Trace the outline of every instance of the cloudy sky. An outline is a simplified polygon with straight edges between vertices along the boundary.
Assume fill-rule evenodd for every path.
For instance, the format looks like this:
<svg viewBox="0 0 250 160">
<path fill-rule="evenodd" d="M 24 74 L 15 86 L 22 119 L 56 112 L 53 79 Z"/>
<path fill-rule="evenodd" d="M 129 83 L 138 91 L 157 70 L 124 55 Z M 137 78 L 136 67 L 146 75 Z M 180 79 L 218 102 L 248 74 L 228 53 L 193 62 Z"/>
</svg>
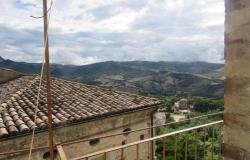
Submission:
<svg viewBox="0 0 250 160">
<path fill-rule="evenodd" d="M 80 65 L 110 60 L 121 61 L 139 60 L 158 61 L 194 61 L 223 62 L 224 36 L 224 0 L 54 0 L 51 13 L 49 33 L 50 43 L 50 58 L 53 63 L 70 64 Z M 3 58 L 10 59 L 17 61 L 36 62 L 41 62 L 43 53 L 43 20 L 31 18 L 30 16 L 42 16 L 42 0 L 7 0 L 0 5 L 0 54 Z"/>
</svg>

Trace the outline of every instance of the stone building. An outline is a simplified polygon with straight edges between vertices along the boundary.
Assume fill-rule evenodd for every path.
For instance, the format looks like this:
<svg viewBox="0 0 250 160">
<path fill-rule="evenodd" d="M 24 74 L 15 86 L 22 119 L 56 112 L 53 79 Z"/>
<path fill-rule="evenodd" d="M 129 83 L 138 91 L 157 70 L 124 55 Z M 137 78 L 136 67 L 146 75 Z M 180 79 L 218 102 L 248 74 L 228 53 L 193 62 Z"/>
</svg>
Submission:
<svg viewBox="0 0 250 160">
<path fill-rule="evenodd" d="M 175 102 L 173 107 L 174 111 L 187 111 L 193 108 L 193 106 L 189 104 L 188 103 L 188 99 L 184 98 L 180 99 L 179 101 Z"/>
<path fill-rule="evenodd" d="M 149 138 L 153 132 L 151 129 L 128 134 L 126 132 L 137 128 L 150 127 L 153 121 L 153 114 L 161 104 L 158 100 L 151 98 L 112 90 L 107 88 L 80 84 L 56 78 L 52 78 L 52 96 L 54 136 L 54 142 L 58 144 L 86 138 L 91 138 L 97 136 L 125 132 L 121 135 L 102 139 L 95 138 L 89 141 L 78 143 L 64 145 L 63 148 L 68 158 L 72 158 L 100 150 L 129 143 L 138 140 Z M 41 93 L 39 102 L 36 123 L 34 120 L 36 101 L 36 96 L 38 92 L 39 76 L 33 75 L 31 76 L 20 76 L 12 78 L 8 81 L 0 84 L 0 149 L 1 147 L 0 156 L 1 160 L 7 159 L 11 160 L 18 159 L 18 160 L 27 159 L 28 153 L 26 152 L 9 155 L 10 154 L 1 155 L 1 153 L 29 148 L 31 140 L 31 130 L 33 125 L 37 126 L 34 142 L 34 148 L 41 147 L 46 147 L 38 151 L 33 151 L 32 156 L 32 160 L 47 159 L 49 156 L 48 147 L 47 118 L 47 110 L 45 86 L 44 80 L 41 89 Z M 152 144 L 141 144 L 139 151 L 143 159 L 149 159 L 152 154 Z M 130 160 L 134 159 L 135 149 L 132 147 L 124 150 L 123 158 Z M 107 157 L 114 160 L 121 156 L 121 152 L 113 152 L 112 154 L 108 154 Z M 93 159 L 97 159 L 101 157 L 93 157 Z"/>
<path fill-rule="evenodd" d="M 175 102 L 174 107 L 175 110 L 184 110 L 189 109 L 188 100 L 184 98 L 180 99 L 179 101 Z"/>
</svg>

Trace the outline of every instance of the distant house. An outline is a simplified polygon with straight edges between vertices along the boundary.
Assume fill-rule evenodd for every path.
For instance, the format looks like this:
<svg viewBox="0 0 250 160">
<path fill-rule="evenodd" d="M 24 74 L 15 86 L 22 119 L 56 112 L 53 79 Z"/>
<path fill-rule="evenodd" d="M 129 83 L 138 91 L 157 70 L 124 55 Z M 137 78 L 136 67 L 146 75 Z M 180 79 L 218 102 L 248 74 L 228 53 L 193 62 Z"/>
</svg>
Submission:
<svg viewBox="0 0 250 160">
<path fill-rule="evenodd" d="M 194 107 L 188 104 L 188 99 L 184 98 L 180 99 L 179 101 L 175 102 L 174 107 L 174 111 L 180 111 L 189 112 L 187 111 L 191 109 Z"/>
<path fill-rule="evenodd" d="M 119 136 L 102 139 L 95 139 L 90 141 L 68 145 L 63 148 L 68 158 L 72 158 L 111 147 L 150 137 L 153 132 L 149 130 L 144 130 L 139 132 L 127 134 L 126 132 L 137 128 L 150 127 L 153 121 L 153 114 L 162 103 L 156 99 L 112 90 L 107 88 L 87 85 L 72 82 L 56 78 L 52 78 L 52 105 L 54 133 L 54 139 L 55 143 L 62 143 L 97 136 L 124 132 L 124 134 Z M 34 147 L 39 147 L 48 146 L 47 135 L 47 110 L 45 86 L 45 82 L 43 81 L 41 93 L 39 102 L 36 123 L 34 118 L 36 103 L 36 96 L 38 92 L 39 76 L 33 75 L 31 76 L 16 76 L 0 84 L 0 153 L 18 150 L 25 148 L 29 148 L 31 140 L 31 131 L 34 124 L 37 128 L 34 143 Z M 9 160 L 17 160 L 27 159 L 28 152 L 9 155 L 0 155 L 0 160 L 8 159 Z M 149 159 L 151 153 L 150 144 L 142 144 L 139 151 L 143 159 Z M 48 159 L 48 149 L 33 151 L 32 158 L 37 160 L 42 159 Z M 129 157 L 134 157 L 134 148 L 129 148 L 124 150 L 124 159 L 132 159 Z M 120 157 L 121 151 L 106 155 L 111 159 L 118 159 L 115 157 Z"/>
</svg>

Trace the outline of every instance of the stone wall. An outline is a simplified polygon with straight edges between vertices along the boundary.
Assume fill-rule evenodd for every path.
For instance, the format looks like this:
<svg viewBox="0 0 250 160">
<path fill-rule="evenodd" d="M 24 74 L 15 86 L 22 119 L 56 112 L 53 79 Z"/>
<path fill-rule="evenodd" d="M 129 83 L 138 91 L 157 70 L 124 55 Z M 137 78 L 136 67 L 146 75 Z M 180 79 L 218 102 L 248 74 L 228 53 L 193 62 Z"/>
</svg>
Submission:
<svg viewBox="0 0 250 160">
<path fill-rule="evenodd" d="M 150 109 L 152 110 L 147 110 L 134 112 L 121 115 L 79 124 L 67 126 L 60 128 L 55 129 L 54 136 L 55 142 L 58 143 L 79 139 L 80 137 L 91 138 L 89 137 L 104 135 L 123 132 L 124 129 L 129 128 L 133 129 L 145 127 L 149 127 L 151 123 L 151 112 L 154 110 Z M 120 146 L 125 142 L 126 144 L 132 142 L 140 140 L 140 136 L 143 135 L 145 139 L 150 137 L 150 133 L 149 129 L 144 131 L 137 132 L 135 133 L 131 133 L 127 135 L 121 135 L 114 137 L 104 139 L 100 139 L 100 140 L 97 144 L 91 145 L 87 142 L 77 143 L 78 144 L 64 145 L 63 148 L 68 159 L 101 150 L 116 146 Z M 31 135 L 27 135 L 16 138 L 0 141 L 1 152 L 12 151 L 29 147 L 31 139 Z M 47 145 L 47 132 L 36 133 L 34 146 L 38 147 Z M 143 144 L 139 146 L 140 159 L 149 159 L 150 155 L 150 144 Z M 136 149 L 132 147 L 124 150 L 124 160 L 131 160 L 135 159 Z M 49 151 L 47 150 L 33 152 L 32 157 L 33 160 L 38 160 L 43 159 L 44 154 Z M 8 160 L 12 160 L 16 159 L 21 160 L 26 160 L 28 156 L 26 152 L 25 154 L 12 155 L 11 158 L 8 154 Z M 120 159 L 121 153 L 122 152 L 118 151 L 107 154 L 109 160 L 113 160 Z M 6 156 L 0 156 L 0 160 L 6 159 Z"/>
<path fill-rule="evenodd" d="M 223 136 L 224 141 L 223 146 L 223 155 L 225 158 L 225 160 L 250 160 L 250 0 L 225 0 L 226 8 L 225 36 L 225 57 L 226 61 L 225 68 L 225 74 L 226 78 L 225 83 L 225 108 L 224 123 L 225 121 Z"/>
</svg>

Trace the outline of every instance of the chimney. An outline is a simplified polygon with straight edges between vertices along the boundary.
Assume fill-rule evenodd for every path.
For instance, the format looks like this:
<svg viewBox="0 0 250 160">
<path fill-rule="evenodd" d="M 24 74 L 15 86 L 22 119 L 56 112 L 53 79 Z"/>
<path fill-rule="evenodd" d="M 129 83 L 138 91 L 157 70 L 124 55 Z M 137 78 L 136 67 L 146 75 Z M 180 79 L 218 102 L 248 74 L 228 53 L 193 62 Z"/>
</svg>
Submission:
<svg viewBox="0 0 250 160">
<path fill-rule="evenodd" d="M 13 79 L 15 79 L 21 76 L 22 76 L 22 74 L 10 69 L 0 68 L 0 84 L 3 83 L 4 83 Z M 1 58 L 0 56 L 0 60 L 1 62 Z"/>
</svg>

